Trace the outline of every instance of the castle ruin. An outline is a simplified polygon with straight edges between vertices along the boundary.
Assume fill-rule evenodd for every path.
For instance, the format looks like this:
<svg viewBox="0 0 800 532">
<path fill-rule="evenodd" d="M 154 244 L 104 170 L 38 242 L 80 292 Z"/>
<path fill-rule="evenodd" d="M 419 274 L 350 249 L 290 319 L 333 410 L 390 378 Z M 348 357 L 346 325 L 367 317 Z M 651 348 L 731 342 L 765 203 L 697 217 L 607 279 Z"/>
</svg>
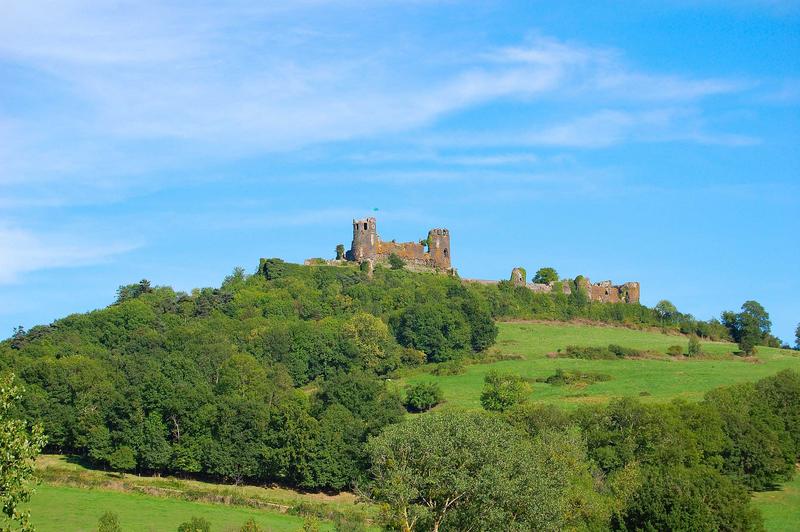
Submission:
<svg viewBox="0 0 800 532">
<path fill-rule="evenodd" d="M 332 260 L 316 259 L 307 259 L 304 264 L 343 265 L 347 263 L 368 263 L 370 273 L 374 263 L 386 263 L 393 254 L 403 260 L 407 269 L 418 271 L 433 271 L 456 275 L 456 270 L 451 267 L 451 256 L 450 235 L 448 229 L 436 228 L 429 230 L 427 239 L 415 242 L 382 241 L 377 232 L 377 223 L 374 217 L 352 220 L 353 236 L 350 249 L 342 253 L 344 245 L 337 246 L 337 258 Z M 638 304 L 640 300 L 640 286 L 638 282 L 628 282 L 615 286 L 610 280 L 592 284 L 588 278 L 580 276 L 573 281 L 565 280 L 548 283 L 527 283 L 525 269 L 513 268 L 510 281 L 513 286 L 526 288 L 536 293 L 551 293 L 558 291 L 570 295 L 575 285 L 584 291 L 590 301 L 608 303 L 623 303 Z M 499 281 L 466 279 L 462 281 L 490 285 L 499 283 Z"/>
<path fill-rule="evenodd" d="M 437 228 L 429 230 L 426 241 L 398 243 L 394 241 L 382 241 L 377 232 L 376 218 L 371 217 L 363 219 L 353 220 L 353 238 L 350 250 L 345 253 L 345 260 L 359 262 L 367 261 L 376 262 L 383 262 L 388 260 L 391 255 L 395 255 L 402 259 L 408 265 L 445 271 L 451 270 L 451 258 L 450 237 L 448 229 Z"/>
<path fill-rule="evenodd" d="M 615 285 L 609 280 L 593 284 L 587 277 L 579 276 L 575 281 L 574 285 L 579 287 L 586 295 L 590 301 L 606 303 L 623 303 L 638 304 L 640 300 L 640 284 L 636 282 L 627 282 L 620 285 Z M 528 283 L 526 279 L 526 272 L 522 267 L 517 267 L 512 270 L 509 281 L 513 286 L 526 288 L 536 293 L 551 293 L 559 291 L 567 295 L 572 294 L 573 282 L 566 280 L 544 283 Z M 470 279 L 464 281 L 490 285 L 498 284 L 498 281 Z"/>
</svg>

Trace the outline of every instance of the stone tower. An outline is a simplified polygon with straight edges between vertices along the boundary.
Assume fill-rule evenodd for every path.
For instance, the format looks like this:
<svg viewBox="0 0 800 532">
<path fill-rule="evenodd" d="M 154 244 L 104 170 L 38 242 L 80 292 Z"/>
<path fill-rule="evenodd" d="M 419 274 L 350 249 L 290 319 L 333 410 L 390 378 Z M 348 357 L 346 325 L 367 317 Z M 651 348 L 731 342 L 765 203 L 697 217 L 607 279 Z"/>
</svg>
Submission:
<svg viewBox="0 0 800 532">
<path fill-rule="evenodd" d="M 373 216 L 365 219 L 353 220 L 353 239 L 350 252 L 348 254 L 348 259 L 359 262 L 366 260 L 376 258 L 379 241 L 376 228 L 376 220 Z"/>
<path fill-rule="evenodd" d="M 512 271 L 510 280 L 513 286 L 518 286 L 525 287 L 527 284 L 526 276 L 526 272 L 524 268 L 520 267 L 515 267 Z"/>
<path fill-rule="evenodd" d="M 450 245 L 450 237 L 448 229 L 431 229 L 428 234 L 429 253 L 437 268 L 448 270 L 451 268 Z"/>
</svg>

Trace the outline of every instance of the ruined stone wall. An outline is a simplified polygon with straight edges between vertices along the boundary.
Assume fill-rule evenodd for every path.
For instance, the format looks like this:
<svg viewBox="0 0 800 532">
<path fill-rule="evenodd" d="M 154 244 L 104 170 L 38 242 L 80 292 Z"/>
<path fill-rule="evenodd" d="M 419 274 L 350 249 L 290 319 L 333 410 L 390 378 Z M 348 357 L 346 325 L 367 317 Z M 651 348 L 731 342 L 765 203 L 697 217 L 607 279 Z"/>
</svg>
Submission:
<svg viewBox="0 0 800 532">
<path fill-rule="evenodd" d="M 640 295 L 640 287 L 638 282 L 630 282 L 614 286 L 610 280 L 588 285 L 588 293 L 590 300 L 594 301 L 612 303 L 622 302 L 625 303 L 639 303 Z"/>
<path fill-rule="evenodd" d="M 630 282 L 619 285 L 615 285 L 608 281 L 592 284 L 588 278 L 579 276 L 576 280 L 585 291 L 589 300 L 597 302 L 612 303 L 621 302 L 625 303 L 638 304 L 640 299 L 640 286 L 638 282 Z M 572 283 L 568 281 L 554 282 L 546 284 L 540 283 L 525 283 L 525 269 L 518 267 L 512 270 L 510 281 L 514 286 L 523 286 L 536 293 L 552 293 L 559 287 L 564 294 L 568 295 L 572 294 Z M 496 284 L 499 282 L 474 279 L 464 279 L 464 282 L 483 284 Z"/>
<path fill-rule="evenodd" d="M 378 241 L 376 256 L 383 256 L 387 257 L 393 253 L 407 261 L 422 261 L 427 259 L 425 249 L 423 245 L 419 243 L 411 242 L 399 243 Z"/>
<path fill-rule="evenodd" d="M 345 255 L 347 260 L 359 262 L 363 261 L 382 262 L 387 261 L 390 255 L 395 254 L 404 260 L 407 264 L 422 268 L 431 268 L 441 270 L 451 270 L 450 251 L 450 238 L 448 229 L 431 229 L 428 234 L 428 252 L 423 244 L 416 242 L 409 242 L 399 243 L 392 241 L 382 241 L 377 233 L 376 218 L 371 218 L 353 220 L 353 239 L 351 248 Z"/>
<path fill-rule="evenodd" d="M 436 267 L 442 269 L 451 269 L 450 250 L 450 237 L 448 229 L 437 228 L 429 230 L 428 237 L 428 245 L 430 257 Z"/>
</svg>

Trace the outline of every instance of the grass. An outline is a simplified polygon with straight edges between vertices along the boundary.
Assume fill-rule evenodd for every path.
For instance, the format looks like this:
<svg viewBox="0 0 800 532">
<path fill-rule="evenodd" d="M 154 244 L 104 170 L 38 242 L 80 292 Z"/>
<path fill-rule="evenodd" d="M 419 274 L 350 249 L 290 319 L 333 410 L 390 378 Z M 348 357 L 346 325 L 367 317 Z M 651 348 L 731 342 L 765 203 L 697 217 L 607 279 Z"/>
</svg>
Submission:
<svg viewBox="0 0 800 532">
<path fill-rule="evenodd" d="M 754 505 L 760 509 L 764 518 L 765 528 L 769 531 L 796 531 L 800 526 L 800 471 L 798 471 L 793 480 L 784 484 L 780 490 L 757 493 L 753 496 Z"/>
<path fill-rule="evenodd" d="M 212 525 L 212 530 L 238 530 L 251 516 L 265 530 L 299 530 L 303 523 L 303 515 L 313 514 L 324 517 L 350 511 L 367 513 L 374 509 L 363 505 L 356 506 L 356 496 L 346 492 L 335 495 L 320 493 L 302 493 L 281 487 L 244 485 L 237 486 L 171 477 L 151 477 L 128 474 L 123 477 L 115 473 L 91 469 L 70 457 L 59 455 L 41 455 L 37 461 L 37 474 L 42 481 L 31 501 L 32 519 L 38 530 L 95 530 L 99 516 L 108 510 L 119 514 L 123 530 L 176 530 L 178 525 L 194 516 L 206 518 Z M 328 520 L 321 528 L 328 531 L 334 528 Z"/>
<path fill-rule="evenodd" d="M 87 531 L 96 530 L 99 518 L 106 510 L 118 514 L 122 529 L 126 531 L 161 531 L 176 530 L 180 524 L 194 517 L 202 517 L 209 521 L 214 531 L 237 531 L 248 519 L 253 518 L 259 526 L 268 531 L 296 531 L 303 527 L 303 519 L 295 516 L 268 511 L 215 504 L 185 501 L 141 494 L 42 484 L 38 488 L 30 501 L 32 521 L 38 532 Z"/>
<path fill-rule="evenodd" d="M 487 364 L 468 365 L 464 374 L 451 376 L 434 376 L 421 369 L 401 380 L 397 384 L 437 381 L 442 389 L 445 402 L 442 408 L 453 406 L 480 408 L 479 399 L 486 373 L 493 369 L 519 375 L 532 380 L 549 377 L 559 368 L 572 371 L 597 372 L 610 375 L 612 380 L 577 386 L 556 386 L 534 382 L 530 399 L 537 402 L 554 403 L 569 409 L 586 403 L 604 403 L 614 397 L 639 396 L 644 401 L 667 401 L 673 399 L 700 400 L 707 391 L 719 386 L 760 379 L 786 368 L 800 369 L 800 355 L 795 351 L 759 347 L 755 360 L 746 360 L 732 354 L 736 349 L 735 344 L 720 342 L 702 342 L 704 356 L 697 359 L 686 358 L 674 359 L 664 354 L 670 345 L 688 345 L 687 337 L 615 327 L 602 327 L 578 324 L 508 322 L 499 324 L 500 333 L 493 351 L 501 355 L 520 355 L 520 360 L 508 360 Z M 663 358 L 607 360 L 584 360 L 547 357 L 548 354 L 570 345 L 605 346 L 612 344 L 664 353 Z"/>
</svg>

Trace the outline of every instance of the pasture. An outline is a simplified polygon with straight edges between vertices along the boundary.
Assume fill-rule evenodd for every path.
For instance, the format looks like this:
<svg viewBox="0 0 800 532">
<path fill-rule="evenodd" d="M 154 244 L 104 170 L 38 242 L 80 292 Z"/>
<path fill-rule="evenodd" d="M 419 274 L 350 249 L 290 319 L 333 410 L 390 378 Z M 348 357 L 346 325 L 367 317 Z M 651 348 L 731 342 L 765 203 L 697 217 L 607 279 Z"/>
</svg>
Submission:
<svg viewBox="0 0 800 532">
<path fill-rule="evenodd" d="M 737 345 L 723 342 L 702 342 L 703 356 L 696 358 L 666 356 L 666 350 L 673 345 L 687 346 L 688 340 L 685 336 L 673 335 L 615 327 L 575 324 L 530 322 L 506 322 L 498 324 L 500 331 L 496 345 L 490 350 L 490 354 L 521 357 L 517 360 L 505 360 L 488 364 L 467 365 L 462 375 L 434 376 L 425 367 L 400 380 L 399 384 L 436 380 L 442 388 L 445 402 L 440 408 L 459 407 L 480 408 L 480 396 L 485 375 L 492 370 L 517 374 L 533 381 L 554 374 L 556 369 L 588 371 L 611 375 L 611 380 L 583 386 L 558 386 L 532 381 L 531 401 L 557 404 L 567 408 L 574 408 L 581 404 L 606 402 L 614 397 L 635 396 L 645 401 L 667 401 L 678 398 L 693 401 L 702 399 L 705 392 L 716 387 L 741 382 L 754 381 L 787 368 L 800 369 L 800 352 L 759 346 L 757 356 L 750 360 L 732 354 Z M 641 359 L 591 360 L 549 357 L 547 353 L 554 353 L 570 344 L 584 346 L 606 346 L 610 344 L 657 352 L 664 355 Z"/>
</svg>

